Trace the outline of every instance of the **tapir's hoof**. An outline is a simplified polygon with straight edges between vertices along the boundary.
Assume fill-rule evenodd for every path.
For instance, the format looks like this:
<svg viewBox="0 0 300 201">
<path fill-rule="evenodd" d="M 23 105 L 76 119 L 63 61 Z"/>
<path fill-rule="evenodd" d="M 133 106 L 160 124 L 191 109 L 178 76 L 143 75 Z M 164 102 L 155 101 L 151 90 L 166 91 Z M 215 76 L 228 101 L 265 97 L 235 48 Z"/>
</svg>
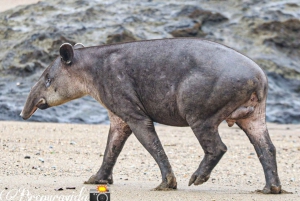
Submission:
<svg viewBox="0 0 300 201">
<path fill-rule="evenodd" d="M 278 186 L 272 185 L 271 188 L 266 187 L 262 190 L 256 190 L 257 193 L 268 194 L 293 194 L 290 192 L 286 191 L 282 189 L 281 190 L 281 186 Z"/>
<path fill-rule="evenodd" d="M 84 182 L 84 184 L 113 184 L 113 180 L 112 176 L 106 180 L 97 179 L 96 176 L 97 175 L 92 175 L 89 179 L 89 180 Z"/>
<path fill-rule="evenodd" d="M 163 181 L 160 185 L 153 189 L 155 191 L 166 191 L 175 190 L 177 189 L 177 185 L 176 178 L 173 173 L 168 175 L 167 174 L 166 180 L 168 181 Z"/>
<path fill-rule="evenodd" d="M 176 190 L 177 188 L 177 181 L 176 183 L 172 185 L 168 185 L 167 182 L 162 182 L 160 185 L 153 189 L 153 191 L 165 191 Z"/>
<path fill-rule="evenodd" d="M 210 177 L 210 175 L 205 176 L 199 175 L 196 174 L 198 173 L 194 173 L 191 177 L 189 181 L 188 187 L 189 186 L 193 185 L 192 184 L 196 185 L 200 185 L 206 182 Z"/>
</svg>

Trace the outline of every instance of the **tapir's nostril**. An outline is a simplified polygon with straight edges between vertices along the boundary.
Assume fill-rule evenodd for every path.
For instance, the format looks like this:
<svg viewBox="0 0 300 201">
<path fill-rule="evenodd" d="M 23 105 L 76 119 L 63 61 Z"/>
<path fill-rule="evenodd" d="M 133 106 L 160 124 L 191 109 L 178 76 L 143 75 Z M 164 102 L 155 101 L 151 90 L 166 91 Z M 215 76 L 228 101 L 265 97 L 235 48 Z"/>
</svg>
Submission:
<svg viewBox="0 0 300 201">
<path fill-rule="evenodd" d="M 20 114 L 20 118 L 21 116 L 25 121 L 26 119 L 23 114 L 23 110 Z"/>
</svg>

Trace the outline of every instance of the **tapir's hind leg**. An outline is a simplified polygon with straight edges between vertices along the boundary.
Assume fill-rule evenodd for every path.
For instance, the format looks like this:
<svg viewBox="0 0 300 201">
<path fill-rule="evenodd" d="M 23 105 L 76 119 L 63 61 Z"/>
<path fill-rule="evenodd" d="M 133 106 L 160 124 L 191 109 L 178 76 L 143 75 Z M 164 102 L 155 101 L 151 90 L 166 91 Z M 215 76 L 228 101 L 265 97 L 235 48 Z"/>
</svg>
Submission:
<svg viewBox="0 0 300 201">
<path fill-rule="evenodd" d="M 107 183 L 112 184 L 113 182 L 112 171 L 118 157 L 126 141 L 131 134 L 132 132 L 129 126 L 121 119 L 115 115 L 109 112 L 110 124 L 110 128 L 106 147 L 104 155 L 103 162 L 99 170 L 96 175 L 91 176 L 89 180 L 84 183 L 87 184 L 94 184 Z"/>
<path fill-rule="evenodd" d="M 271 140 L 266 126 L 265 117 L 265 101 L 261 101 L 261 102 L 257 104 L 253 113 L 253 114 L 246 118 L 242 119 L 236 120 L 237 125 L 246 133 L 250 141 L 253 145 L 256 151 L 258 157 L 263 167 L 266 181 L 266 184 L 264 188 L 261 192 L 267 194 L 272 193 L 276 194 L 281 193 L 281 186 L 280 181 L 278 176 L 276 160 L 276 150 Z"/>
<path fill-rule="evenodd" d="M 205 155 L 198 168 L 195 172 L 191 177 L 189 182 L 189 186 L 193 184 L 195 185 L 199 185 L 205 182 L 209 179 L 211 172 L 225 153 L 227 151 L 227 147 L 226 146 L 222 141 L 219 135 L 218 130 L 218 124 L 212 123 L 214 122 L 208 120 L 196 126 L 191 126 L 193 131 L 197 138 L 205 153 Z"/>
</svg>

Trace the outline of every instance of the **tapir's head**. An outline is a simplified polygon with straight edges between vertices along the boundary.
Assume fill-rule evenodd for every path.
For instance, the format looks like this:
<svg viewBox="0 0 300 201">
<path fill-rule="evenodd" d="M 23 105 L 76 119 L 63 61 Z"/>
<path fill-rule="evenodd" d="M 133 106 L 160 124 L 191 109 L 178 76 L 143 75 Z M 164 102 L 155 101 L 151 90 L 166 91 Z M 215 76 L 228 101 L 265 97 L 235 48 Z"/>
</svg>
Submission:
<svg viewBox="0 0 300 201">
<path fill-rule="evenodd" d="M 71 44 L 65 43 L 59 49 L 60 56 L 53 61 L 45 70 L 41 76 L 38 81 L 32 88 L 28 96 L 27 100 L 23 109 L 20 115 L 23 119 L 27 119 L 31 117 L 34 112 L 38 109 L 44 109 L 55 106 L 60 105 L 74 99 L 79 98 L 85 95 L 84 77 L 81 70 L 82 68 L 81 63 L 83 63 L 79 61 L 80 56 L 76 55 L 74 50 Z M 73 47 L 76 49 L 83 47 L 81 44 L 77 44 Z"/>
</svg>

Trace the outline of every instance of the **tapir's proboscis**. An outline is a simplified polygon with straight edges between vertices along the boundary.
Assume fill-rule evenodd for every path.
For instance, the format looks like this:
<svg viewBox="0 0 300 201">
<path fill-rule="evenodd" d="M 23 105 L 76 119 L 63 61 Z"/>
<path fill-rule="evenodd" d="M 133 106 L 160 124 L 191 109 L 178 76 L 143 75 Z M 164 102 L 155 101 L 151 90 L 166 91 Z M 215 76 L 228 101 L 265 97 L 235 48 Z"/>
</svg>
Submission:
<svg viewBox="0 0 300 201">
<path fill-rule="evenodd" d="M 38 109 L 44 109 L 62 104 L 89 94 L 108 110 L 110 122 L 110 128 L 102 165 L 97 173 L 89 178 L 85 183 L 91 184 L 106 183 L 113 184 L 112 172 L 117 159 L 128 137 L 133 133 L 140 142 L 156 161 L 161 171 L 162 181 L 154 190 L 160 190 L 177 189 L 176 179 L 166 154 L 155 130 L 154 122 L 172 126 L 190 126 L 204 151 L 205 155 L 198 168 L 192 175 L 189 181 L 189 185 L 200 185 L 208 180 L 212 171 L 227 150 L 218 133 L 218 127 L 224 119 L 230 127 L 235 123 L 245 132 L 255 149 L 264 171 L 266 184 L 261 192 L 278 194 L 283 192 L 278 175 L 276 160 L 276 150 L 271 140 L 266 126 L 265 115 L 267 92 L 268 87 L 266 75 L 258 65 L 247 57 L 232 49 L 217 43 L 199 39 L 178 38 L 174 39 L 153 40 L 88 47 L 84 47 L 80 44 L 73 45 L 66 43 L 62 44 L 59 51 L 60 55 L 46 68 L 36 84 L 32 87 L 21 115 L 23 119 L 27 119 Z"/>
</svg>

